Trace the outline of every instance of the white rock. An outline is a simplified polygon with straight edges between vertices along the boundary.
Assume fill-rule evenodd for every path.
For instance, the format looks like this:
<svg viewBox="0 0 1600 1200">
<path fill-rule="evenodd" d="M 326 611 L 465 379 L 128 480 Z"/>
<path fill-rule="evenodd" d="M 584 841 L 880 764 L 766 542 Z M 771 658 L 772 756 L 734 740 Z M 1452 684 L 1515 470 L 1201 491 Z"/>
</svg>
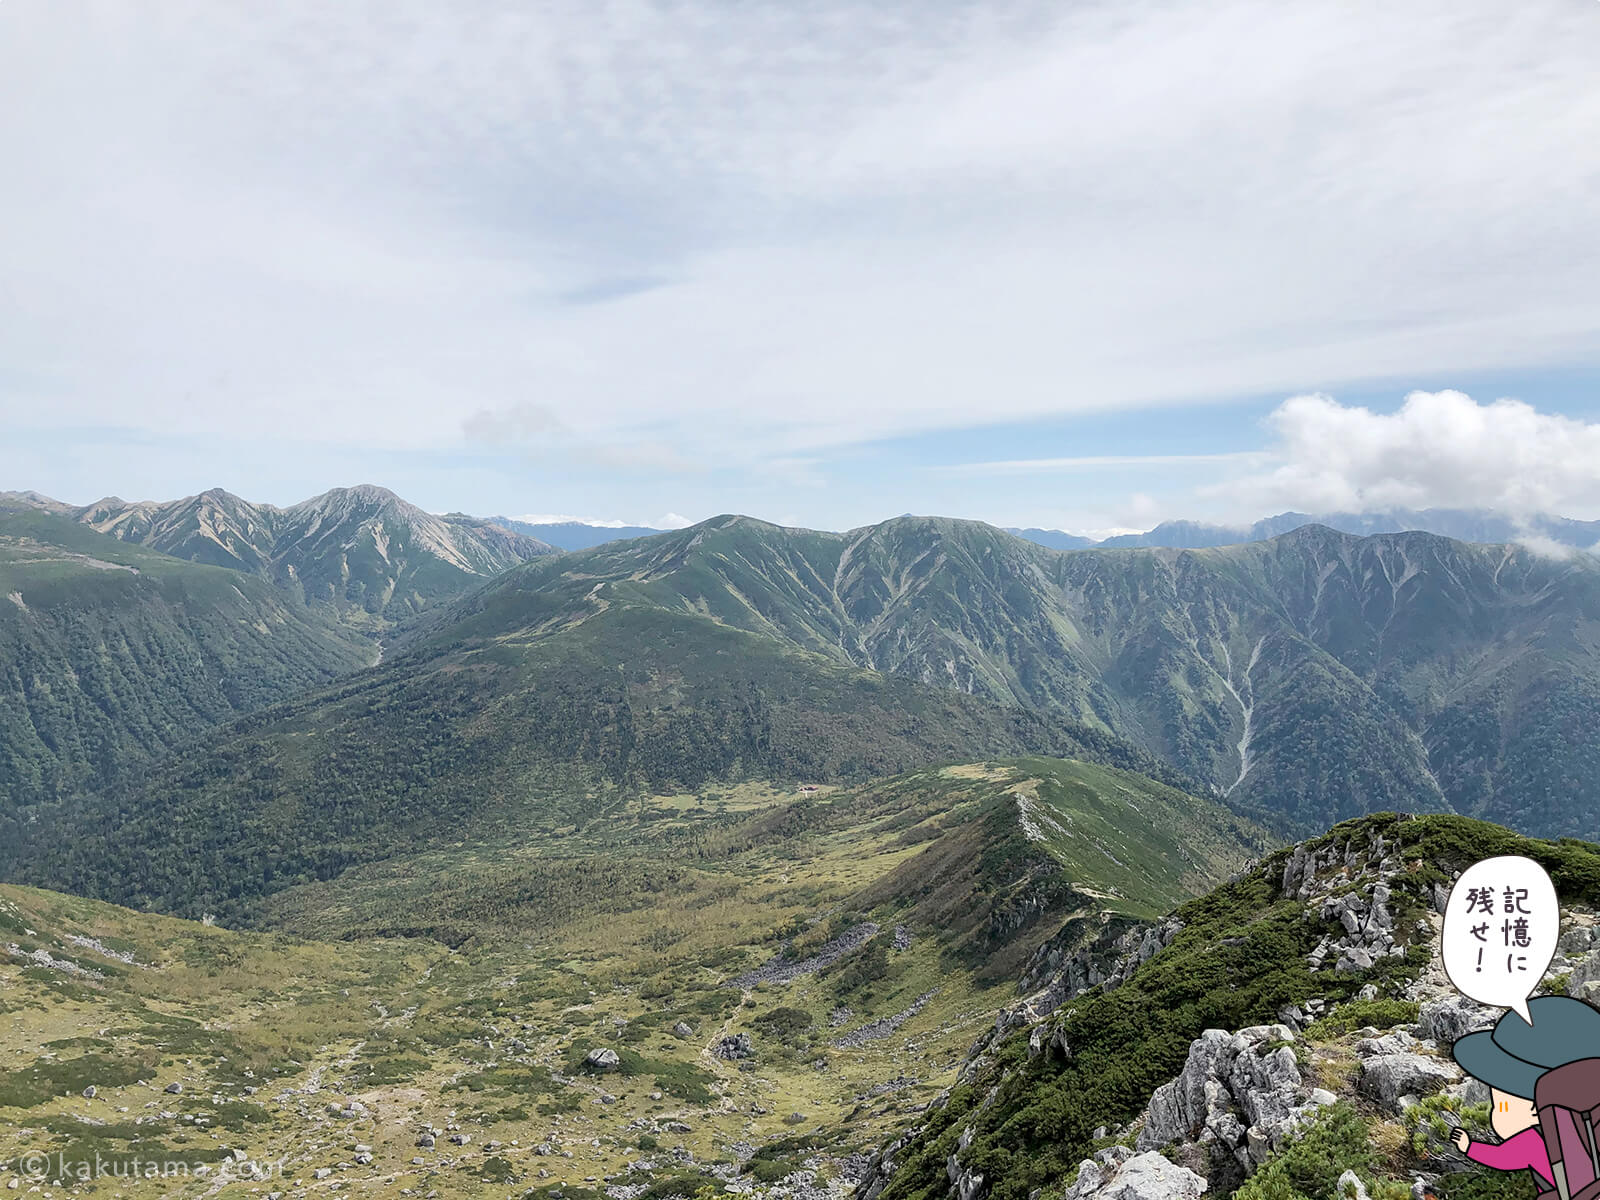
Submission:
<svg viewBox="0 0 1600 1200">
<path fill-rule="evenodd" d="M 1202 1195 L 1208 1187 L 1207 1181 L 1195 1172 L 1171 1162 L 1159 1153 L 1153 1151 L 1135 1155 L 1126 1162 L 1113 1180 L 1096 1192 L 1097 1200 L 1185 1200 Z"/>
</svg>

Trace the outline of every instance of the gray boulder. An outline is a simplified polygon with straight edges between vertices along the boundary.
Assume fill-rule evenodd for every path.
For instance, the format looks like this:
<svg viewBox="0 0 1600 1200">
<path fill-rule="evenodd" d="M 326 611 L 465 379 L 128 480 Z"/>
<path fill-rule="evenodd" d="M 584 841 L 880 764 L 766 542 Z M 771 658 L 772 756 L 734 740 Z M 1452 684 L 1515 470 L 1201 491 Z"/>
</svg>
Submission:
<svg viewBox="0 0 1600 1200">
<path fill-rule="evenodd" d="M 1092 1157 L 1095 1162 L 1108 1170 L 1116 1170 L 1134 1155 L 1134 1151 L 1121 1144 L 1114 1144 L 1093 1153 Z"/>
<path fill-rule="evenodd" d="M 1071 1187 L 1066 1190 L 1063 1200 L 1081 1200 L 1097 1192 L 1107 1182 L 1107 1173 L 1101 1165 L 1092 1160 L 1083 1160 L 1080 1164 L 1077 1177 Z"/>
<path fill-rule="evenodd" d="M 687 1022 L 680 1020 L 673 1025 L 671 1031 L 673 1035 L 681 1039 L 687 1039 L 693 1036 L 693 1029 L 689 1026 Z"/>
<path fill-rule="evenodd" d="M 721 1038 L 713 1049 L 713 1053 L 716 1057 L 727 1060 L 750 1058 L 756 1053 L 749 1034 L 741 1032 Z"/>
<path fill-rule="evenodd" d="M 1418 1040 L 1406 1031 L 1397 1029 L 1389 1033 L 1360 1039 L 1356 1045 L 1357 1054 L 1362 1058 L 1416 1051 L 1419 1046 Z"/>
<path fill-rule="evenodd" d="M 1151 1151 L 1136 1155 L 1124 1163 L 1114 1178 L 1095 1193 L 1097 1200 L 1190 1200 L 1203 1194 L 1209 1186 L 1206 1179 L 1190 1169 L 1174 1164 L 1159 1153 Z"/>
<path fill-rule="evenodd" d="M 1335 969 L 1337 973 L 1353 973 L 1369 969 L 1374 965 L 1375 960 L 1371 952 L 1366 948 L 1357 946 L 1343 949 L 1336 963 Z"/>
<path fill-rule="evenodd" d="M 1576 961 L 1570 973 L 1566 991 L 1569 996 L 1595 1003 L 1600 1003 L 1600 951 L 1596 951 Z"/>
<path fill-rule="evenodd" d="M 620 1064 L 620 1058 L 614 1050 L 607 1048 L 597 1048 L 589 1051 L 586 1055 L 584 1061 L 585 1066 L 595 1070 L 611 1070 L 617 1068 Z"/>
<path fill-rule="evenodd" d="M 1426 1096 L 1460 1080 L 1462 1074 L 1455 1064 L 1409 1052 L 1376 1055 L 1362 1062 L 1359 1090 L 1392 1113 L 1400 1111 L 1402 1096 Z"/>
<path fill-rule="evenodd" d="M 1208 1141 L 1218 1156 L 1231 1155 L 1246 1168 L 1282 1146 L 1286 1138 L 1318 1107 L 1332 1100 L 1331 1094 L 1320 1089 L 1307 1093 L 1292 1045 L 1294 1034 L 1286 1025 L 1251 1026 L 1236 1033 L 1209 1029 L 1191 1043 L 1189 1055 L 1178 1077 L 1154 1091 L 1136 1147 L 1145 1152 L 1176 1142 Z"/>
<path fill-rule="evenodd" d="M 1192 1042 L 1183 1069 L 1174 1080 L 1157 1088 L 1152 1095 L 1145 1124 L 1136 1143 L 1138 1150 L 1151 1150 L 1195 1135 L 1215 1109 L 1222 1107 L 1224 1099 L 1220 1080 L 1231 1067 L 1231 1033 L 1211 1028 Z"/>
<path fill-rule="evenodd" d="M 1464 1035 L 1492 1027 L 1500 1013 L 1460 994 L 1440 998 L 1423 1004 L 1419 1012 L 1418 1025 L 1421 1037 L 1435 1041 L 1441 1046 L 1447 1046 Z"/>
</svg>

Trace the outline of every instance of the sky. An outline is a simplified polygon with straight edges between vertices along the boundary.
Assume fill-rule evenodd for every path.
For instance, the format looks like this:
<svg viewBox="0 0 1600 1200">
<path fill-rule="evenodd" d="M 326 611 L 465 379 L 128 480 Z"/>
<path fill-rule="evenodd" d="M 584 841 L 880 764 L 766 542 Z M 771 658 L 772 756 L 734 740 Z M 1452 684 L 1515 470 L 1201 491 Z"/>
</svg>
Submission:
<svg viewBox="0 0 1600 1200">
<path fill-rule="evenodd" d="M 1179 518 L 1238 522 L 1281 511 L 1477 506 L 1600 518 L 1600 85 L 1600 4 L 1592 0 L 1206 0 L 984 0 L 740 0 L 213 4 L 6 0 L 0 27 L 0 489 L 33 489 L 67 501 L 173 498 L 215 486 L 282 505 L 343 484 L 381 483 L 429 510 L 679 525 L 729 511 L 828 529 L 919 511 L 1101 535 Z"/>
</svg>

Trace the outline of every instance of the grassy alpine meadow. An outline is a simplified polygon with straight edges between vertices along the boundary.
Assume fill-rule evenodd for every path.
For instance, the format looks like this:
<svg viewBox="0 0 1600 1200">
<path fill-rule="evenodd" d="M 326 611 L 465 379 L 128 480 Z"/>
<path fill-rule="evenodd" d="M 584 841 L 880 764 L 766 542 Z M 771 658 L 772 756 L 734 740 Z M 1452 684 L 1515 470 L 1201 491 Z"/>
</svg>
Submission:
<svg viewBox="0 0 1600 1200">
<path fill-rule="evenodd" d="M 1061 922 L 1011 928 L 1003 945 L 985 931 L 1021 887 L 1048 895 L 1047 914 L 1101 905 L 1138 914 L 1200 892 L 1245 860 L 1239 827 L 1220 809 L 1131 774 L 1060 760 L 1017 760 L 923 771 L 855 789 L 737 785 L 687 795 L 629 796 L 600 814 L 535 838 L 488 820 L 457 844 L 360 868 L 274 895 L 249 930 L 225 929 L 16 886 L 0 888 L 0 1186 L 126 1196 L 210 1194 L 220 1184 L 264 1195 L 581 1196 L 631 1184 L 660 1196 L 774 1182 L 802 1168 L 836 1178 L 847 1156 L 881 1144 L 952 1082 L 968 1048 L 1014 993 L 1014 980 L 984 973 L 985 956 L 1037 945 Z M 1091 860 L 1108 806 L 1133 800 L 1164 835 L 1188 829 L 1183 862 L 1136 879 L 1115 873 L 1122 846 L 1106 841 L 1103 872 Z M 957 920 L 938 901 L 945 840 L 987 862 Z M 182 1162 L 189 1176 L 134 1179 L 139 1164 Z"/>
</svg>

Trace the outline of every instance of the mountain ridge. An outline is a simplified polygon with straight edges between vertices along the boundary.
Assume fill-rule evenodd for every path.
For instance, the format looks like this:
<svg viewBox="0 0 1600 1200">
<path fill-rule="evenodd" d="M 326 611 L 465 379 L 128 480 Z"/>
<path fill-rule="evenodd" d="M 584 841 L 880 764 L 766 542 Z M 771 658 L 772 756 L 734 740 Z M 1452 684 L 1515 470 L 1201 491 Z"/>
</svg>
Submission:
<svg viewBox="0 0 1600 1200">
<path fill-rule="evenodd" d="M 358 625 L 380 632 L 440 601 L 462 594 L 477 581 L 537 556 L 557 552 L 552 546 L 489 521 L 460 514 L 431 515 L 385 488 L 365 484 L 331 490 L 286 507 L 252 503 L 217 487 L 171 502 L 128 502 L 112 496 L 78 508 L 63 506 L 35 493 L 5 493 L 0 502 L 58 511 L 97 531 L 184 559 L 259 575 L 301 597 L 307 604 L 328 606 Z"/>
<path fill-rule="evenodd" d="M 1590 736 L 1541 735 L 1541 720 L 1572 728 L 1600 711 L 1600 564 L 1586 557 L 1555 560 L 1518 546 L 1471 546 L 1424 532 L 1357 536 L 1308 525 L 1270 541 L 1217 549 L 1123 548 L 1052 552 L 977 522 L 907 516 L 842 534 L 791 530 L 726 514 L 658 538 L 601 547 L 519 567 L 413 628 L 409 641 L 555 638 L 616 605 L 691 613 L 840 662 L 1030 707 L 1057 710 L 1145 747 L 1262 818 L 1275 810 L 1306 830 L 1323 814 L 1357 816 L 1361 803 L 1447 808 L 1580 833 L 1600 805 L 1587 765 L 1597 752 Z M 1520 799 L 1534 788 L 1542 798 L 1519 817 Z"/>
<path fill-rule="evenodd" d="M 1427 532 L 1478 544 L 1510 544 L 1539 539 L 1561 549 L 1595 551 L 1600 545 L 1600 521 L 1586 521 L 1544 514 L 1519 517 L 1491 510 L 1456 509 L 1390 510 L 1312 514 L 1288 511 L 1244 525 L 1230 525 L 1183 519 L 1167 520 L 1144 532 L 1112 535 L 1098 540 L 1057 530 L 1007 528 L 1013 533 L 1054 549 L 1161 547 L 1201 549 L 1267 540 L 1304 526 L 1319 525 L 1359 536 L 1387 533 Z"/>
<path fill-rule="evenodd" d="M 486 520 L 518 533 L 546 542 L 564 551 L 588 549 L 608 542 L 650 536 L 671 531 L 654 527 L 623 525 L 602 525 L 579 521 L 547 522 L 529 522 L 505 516 L 493 516 Z"/>
</svg>

